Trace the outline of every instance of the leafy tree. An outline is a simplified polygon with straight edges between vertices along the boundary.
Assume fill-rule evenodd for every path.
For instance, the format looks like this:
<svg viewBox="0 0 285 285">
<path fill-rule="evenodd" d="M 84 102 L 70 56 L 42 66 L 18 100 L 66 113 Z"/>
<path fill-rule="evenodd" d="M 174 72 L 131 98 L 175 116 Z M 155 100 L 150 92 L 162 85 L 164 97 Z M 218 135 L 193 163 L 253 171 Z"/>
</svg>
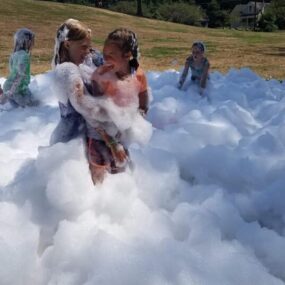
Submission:
<svg viewBox="0 0 285 285">
<path fill-rule="evenodd" d="M 195 5 L 190 5 L 185 3 L 179 2 L 174 3 L 161 5 L 160 5 L 158 9 L 158 15 L 159 13 L 161 19 L 178 23 L 181 23 L 191 25 L 199 25 L 200 21 L 202 18 L 202 12 L 199 8 L 199 7 Z"/>
<path fill-rule="evenodd" d="M 209 21 L 209 27 L 215 28 L 216 27 L 223 27 L 229 25 L 229 14 L 227 11 L 223 10 L 220 9 L 220 6 L 217 0 L 212 0 L 208 7 L 206 11 Z"/>
<path fill-rule="evenodd" d="M 258 26 L 261 31 L 268 32 L 272 32 L 276 30 L 277 30 L 278 27 L 275 25 L 276 19 L 275 15 L 269 12 L 270 13 L 267 13 L 263 14 L 261 18 L 258 23 Z"/>
<path fill-rule="evenodd" d="M 142 0 L 137 0 L 137 11 L 136 15 L 139 16 L 143 16 L 142 4 Z"/>
<path fill-rule="evenodd" d="M 283 0 L 272 0 L 272 1 L 269 7 L 270 7 L 269 10 L 271 14 L 275 15 L 276 19 L 276 21 L 275 22 L 279 29 L 285 29 L 285 1 Z"/>
</svg>

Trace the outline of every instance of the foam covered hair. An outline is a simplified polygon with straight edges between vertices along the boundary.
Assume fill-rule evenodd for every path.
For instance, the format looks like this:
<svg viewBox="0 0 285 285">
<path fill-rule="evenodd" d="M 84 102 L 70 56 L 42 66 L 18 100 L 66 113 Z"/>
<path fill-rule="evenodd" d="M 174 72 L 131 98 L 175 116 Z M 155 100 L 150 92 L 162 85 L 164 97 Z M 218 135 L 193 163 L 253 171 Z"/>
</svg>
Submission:
<svg viewBox="0 0 285 285">
<path fill-rule="evenodd" d="M 28 53 L 32 45 L 32 43 L 35 37 L 35 34 L 30 30 L 26 28 L 22 28 L 18 30 L 17 30 L 14 36 L 14 52 L 21 50 L 26 50 Z"/>
<path fill-rule="evenodd" d="M 56 65 L 60 63 L 60 57 L 59 52 L 61 44 L 66 40 L 68 40 L 68 38 L 67 36 L 69 32 L 69 30 L 66 25 L 63 25 L 62 28 L 58 29 L 57 34 L 55 40 L 54 53 L 54 57 L 52 61 L 52 66 L 54 69 Z"/>
<path fill-rule="evenodd" d="M 91 36 L 91 30 L 87 28 L 84 24 L 79 21 L 71 18 L 67 20 L 58 28 L 55 40 L 54 52 L 54 56 L 52 62 L 52 67 L 55 68 L 55 66 L 63 62 L 61 57 L 62 57 L 64 53 L 62 43 L 65 41 L 69 40 L 76 41 L 81 40 L 87 36 Z M 69 57 L 66 54 L 65 57 Z"/>
</svg>

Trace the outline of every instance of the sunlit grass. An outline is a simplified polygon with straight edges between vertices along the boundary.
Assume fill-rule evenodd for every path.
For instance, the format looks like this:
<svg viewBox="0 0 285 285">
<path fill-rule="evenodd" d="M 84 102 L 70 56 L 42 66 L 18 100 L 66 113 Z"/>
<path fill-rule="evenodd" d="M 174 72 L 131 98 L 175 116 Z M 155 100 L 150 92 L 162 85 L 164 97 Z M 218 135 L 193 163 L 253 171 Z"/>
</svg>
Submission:
<svg viewBox="0 0 285 285">
<path fill-rule="evenodd" d="M 92 42 L 96 48 L 102 49 L 105 38 L 109 32 L 118 27 L 127 27 L 133 30 L 138 34 L 141 54 L 141 63 L 145 70 L 163 70 L 173 68 L 180 68 L 189 54 L 193 40 L 203 40 L 207 46 L 207 55 L 211 63 L 211 69 L 226 72 L 231 68 L 249 67 L 259 74 L 267 78 L 272 77 L 279 79 L 285 79 L 285 32 L 267 33 L 258 33 L 225 29 L 211 29 L 195 27 L 131 16 L 117 13 L 107 10 L 84 6 L 35 0 L 1 0 L 0 19 L 0 76 L 6 76 L 8 72 L 8 59 L 13 47 L 13 34 L 19 27 L 26 27 L 32 29 L 36 34 L 36 43 L 33 50 L 32 69 L 33 74 L 41 73 L 50 69 L 50 62 L 52 58 L 55 32 L 58 26 L 67 18 L 76 18 L 87 24 L 92 30 L 93 35 Z"/>
</svg>

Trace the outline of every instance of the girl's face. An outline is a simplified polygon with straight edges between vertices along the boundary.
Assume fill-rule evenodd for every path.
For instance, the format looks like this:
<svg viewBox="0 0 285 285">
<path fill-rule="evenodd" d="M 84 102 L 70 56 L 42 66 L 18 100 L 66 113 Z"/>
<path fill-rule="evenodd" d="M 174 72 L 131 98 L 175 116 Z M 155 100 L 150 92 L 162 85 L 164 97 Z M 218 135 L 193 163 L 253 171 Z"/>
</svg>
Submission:
<svg viewBox="0 0 285 285">
<path fill-rule="evenodd" d="M 66 48 L 67 48 L 71 62 L 72 62 L 77 65 L 81 64 L 89 53 L 91 48 L 91 40 L 90 38 L 86 38 L 82 40 L 73 41 L 69 40 L 64 43 Z"/>
<path fill-rule="evenodd" d="M 196 46 L 193 46 L 192 49 L 192 54 L 194 61 L 200 61 L 204 56 L 204 52 Z"/>
<path fill-rule="evenodd" d="M 105 63 L 105 64 L 114 66 L 113 67 L 113 72 L 124 73 L 128 73 L 129 71 L 129 61 L 131 56 L 131 52 L 125 53 L 122 52 L 119 46 L 113 43 L 106 43 L 104 46 L 103 51 L 103 55 Z"/>
</svg>

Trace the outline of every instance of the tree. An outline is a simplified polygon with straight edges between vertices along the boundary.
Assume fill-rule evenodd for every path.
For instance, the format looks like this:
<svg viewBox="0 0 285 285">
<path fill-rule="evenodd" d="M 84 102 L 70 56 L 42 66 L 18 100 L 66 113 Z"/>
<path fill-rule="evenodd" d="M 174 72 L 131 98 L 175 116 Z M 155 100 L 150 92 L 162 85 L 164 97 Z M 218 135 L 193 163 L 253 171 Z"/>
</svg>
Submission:
<svg viewBox="0 0 285 285">
<path fill-rule="evenodd" d="M 276 30 L 277 30 L 278 27 L 275 25 L 276 19 L 275 15 L 274 15 L 271 13 L 264 13 L 258 23 L 259 28 L 261 31 L 268 32 L 272 32 Z"/>
<path fill-rule="evenodd" d="M 215 28 L 216 27 L 223 27 L 229 25 L 229 15 L 227 11 L 223 10 L 220 9 L 220 6 L 217 0 L 212 0 L 208 7 L 208 8 L 206 11 L 209 21 L 209 27 Z"/>
<path fill-rule="evenodd" d="M 276 21 L 275 22 L 279 29 L 285 29 L 285 1 L 283 0 L 272 0 L 272 1 L 269 7 L 270 7 L 269 9 L 270 13 L 271 13 L 276 17 Z"/>
<path fill-rule="evenodd" d="M 142 0 L 137 0 L 137 16 L 143 16 L 142 5 Z"/>
<path fill-rule="evenodd" d="M 158 10 L 158 14 L 159 14 L 161 19 L 168 21 L 185 24 L 192 25 L 200 25 L 201 19 L 202 21 L 203 15 L 201 9 L 199 9 L 199 7 L 195 5 L 190 5 L 186 3 L 180 2 L 174 2 L 176 3 L 172 3 L 161 5 L 159 6 Z"/>
</svg>

